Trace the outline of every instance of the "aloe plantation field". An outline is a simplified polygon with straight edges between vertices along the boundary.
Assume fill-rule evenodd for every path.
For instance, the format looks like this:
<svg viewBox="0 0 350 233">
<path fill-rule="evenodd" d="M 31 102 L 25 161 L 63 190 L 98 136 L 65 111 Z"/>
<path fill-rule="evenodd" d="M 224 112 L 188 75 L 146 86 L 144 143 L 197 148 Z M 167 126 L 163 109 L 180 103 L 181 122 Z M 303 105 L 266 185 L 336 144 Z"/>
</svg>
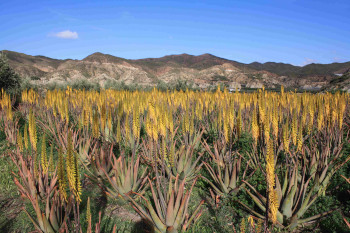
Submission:
<svg viewBox="0 0 350 233">
<path fill-rule="evenodd" d="M 66 88 L 39 92 L 29 89 L 15 95 L 1 91 L 0 98 L 0 232 L 41 232 L 45 233 L 76 232 L 159 232 L 163 233 L 188 232 L 350 232 L 350 142 L 349 93 L 297 93 L 283 90 L 283 86 L 279 92 L 268 91 L 263 88 L 250 93 L 230 93 L 219 88 L 215 91 L 136 91 L 102 89 L 98 91 Z"/>
</svg>

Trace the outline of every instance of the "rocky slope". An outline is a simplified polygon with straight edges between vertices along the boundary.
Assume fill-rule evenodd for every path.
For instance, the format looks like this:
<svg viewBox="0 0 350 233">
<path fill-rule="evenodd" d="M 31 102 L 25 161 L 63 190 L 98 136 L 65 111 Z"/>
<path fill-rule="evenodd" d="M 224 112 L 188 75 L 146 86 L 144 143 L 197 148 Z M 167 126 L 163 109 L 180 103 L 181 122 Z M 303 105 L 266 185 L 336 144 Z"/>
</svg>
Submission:
<svg viewBox="0 0 350 233">
<path fill-rule="evenodd" d="M 54 59 L 42 56 L 32 56 L 20 53 L 9 51 L 2 51 L 7 57 L 12 68 L 23 77 L 29 77 L 39 84 L 60 83 L 73 82 L 79 80 L 86 80 L 104 85 L 108 80 L 133 84 L 152 86 L 160 82 L 171 83 L 175 83 L 179 80 L 186 81 L 195 85 L 201 88 L 205 88 L 220 83 L 224 83 L 233 88 L 239 87 L 258 88 L 265 86 L 269 88 L 275 88 L 281 85 L 288 87 L 310 89 L 320 89 L 325 87 L 331 83 L 335 79 L 339 78 L 339 74 L 345 73 L 350 67 L 350 62 L 346 63 L 320 64 L 312 64 L 302 67 L 294 66 L 289 64 L 268 62 L 263 64 L 255 62 L 250 64 L 245 64 L 207 54 L 196 56 L 186 54 L 165 56 L 160 58 L 152 58 L 133 60 L 121 58 L 106 54 L 98 53 L 92 54 L 81 60 L 74 60 L 70 59 L 62 60 Z"/>
<path fill-rule="evenodd" d="M 346 70 L 344 70 L 344 73 L 340 76 L 330 81 L 329 85 L 325 86 L 324 89 L 329 91 L 340 90 L 348 92 L 350 92 L 350 69 Z"/>
</svg>

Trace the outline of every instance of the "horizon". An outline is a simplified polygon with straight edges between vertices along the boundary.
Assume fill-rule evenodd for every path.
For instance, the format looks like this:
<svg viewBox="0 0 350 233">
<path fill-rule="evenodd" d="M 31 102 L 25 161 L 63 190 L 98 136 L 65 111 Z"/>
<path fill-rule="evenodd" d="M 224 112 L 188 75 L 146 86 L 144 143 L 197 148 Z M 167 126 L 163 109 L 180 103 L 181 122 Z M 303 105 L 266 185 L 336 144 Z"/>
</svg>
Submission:
<svg viewBox="0 0 350 233">
<path fill-rule="evenodd" d="M 262 64 L 269 63 L 284 64 L 302 67 L 313 64 L 317 64 L 324 65 L 338 63 L 345 63 L 350 62 L 350 60 L 348 61 L 341 62 L 321 63 L 314 62 L 303 65 L 296 65 L 289 63 L 282 62 L 276 61 L 270 61 L 262 62 L 254 61 L 249 63 L 245 63 L 237 60 L 233 60 L 223 57 L 218 56 L 214 54 L 209 53 L 205 53 L 196 55 L 187 53 L 173 54 L 161 55 L 163 56 L 157 57 L 147 57 L 135 59 L 130 59 L 111 54 L 99 52 L 98 51 L 90 54 L 80 59 L 66 58 L 56 58 L 43 55 L 39 54 L 38 55 L 28 54 L 16 51 L 6 50 L 0 50 L 0 52 L 5 52 L 3 51 L 18 53 L 27 55 L 35 57 L 45 57 L 50 59 L 61 60 L 82 60 L 94 54 L 99 53 L 104 55 L 108 55 L 119 58 L 129 60 L 133 60 L 152 59 L 156 59 L 165 57 L 170 56 L 182 56 L 180 55 L 199 56 L 206 55 L 206 54 L 222 59 L 224 59 L 236 62 L 247 65 L 254 63 L 258 63 Z"/>
<path fill-rule="evenodd" d="M 101 1 L 52 1 L 48 2 L 36 1 L 28 2 L 20 0 L 0 3 L 0 20 L 4 23 L 0 32 L 0 50 L 10 50 L 34 56 L 38 55 L 58 59 L 80 59 L 97 52 L 128 59 L 158 58 L 169 55 L 188 54 L 196 56 L 207 53 L 223 58 L 246 64 L 257 62 L 262 63 L 271 62 L 291 64 L 297 66 L 303 66 L 313 63 L 319 64 L 340 63 L 350 61 L 350 18 L 347 14 L 350 10 L 350 1 L 341 0 L 330 3 L 324 0 L 319 1 L 313 0 L 306 2 L 298 0 L 270 1 L 255 0 L 247 2 L 221 0 L 217 1 L 147 1 L 121 1 L 117 2 Z"/>
</svg>

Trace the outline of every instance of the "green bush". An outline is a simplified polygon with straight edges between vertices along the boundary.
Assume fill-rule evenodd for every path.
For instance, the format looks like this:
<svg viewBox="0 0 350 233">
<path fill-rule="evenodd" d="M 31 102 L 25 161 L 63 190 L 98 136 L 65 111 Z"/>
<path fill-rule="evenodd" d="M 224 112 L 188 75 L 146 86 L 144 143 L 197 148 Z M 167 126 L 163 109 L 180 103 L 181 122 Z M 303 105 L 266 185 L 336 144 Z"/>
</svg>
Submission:
<svg viewBox="0 0 350 233">
<path fill-rule="evenodd" d="M 18 74 L 16 74 L 14 70 L 9 66 L 8 61 L 6 57 L 2 52 L 0 55 L 0 87 L 7 91 L 16 91 L 20 86 L 20 78 Z"/>
<path fill-rule="evenodd" d="M 141 86 L 137 84 L 127 84 L 123 81 L 119 82 L 120 81 L 111 80 L 107 80 L 107 81 L 104 86 L 105 89 L 122 90 L 136 91 L 137 90 L 144 90 L 142 91 L 152 90 L 152 87 L 148 86 Z"/>
<path fill-rule="evenodd" d="M 20 85 L 20 90 L 24 90 L 28 89 L 26 90 L 32 89 L 36 91 L 38 91 L 38 89 L 39 89 L 37 85 L 33 84 L 31 81 L 31 79 L 25 78 L 21 80 Z"/>
<path fill-rule="evenodd" d="M 84 79 L 79 79 L 81 80 L 78 80 L 68 84 L 72 89 L 78 89 L 83 90 L 81 89 L 90 90 L 95 90 L 99 91 L 100 89 L 101 88 L 99 83 L 96 83 L 90 82 Z"/>
</svg>

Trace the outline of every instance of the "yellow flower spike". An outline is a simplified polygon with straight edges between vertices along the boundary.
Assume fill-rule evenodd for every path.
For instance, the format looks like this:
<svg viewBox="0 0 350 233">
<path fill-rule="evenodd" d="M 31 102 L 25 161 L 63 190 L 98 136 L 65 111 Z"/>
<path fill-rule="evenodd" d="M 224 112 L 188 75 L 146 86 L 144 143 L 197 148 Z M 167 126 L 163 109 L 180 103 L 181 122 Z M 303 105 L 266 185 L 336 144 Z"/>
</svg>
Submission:
<svg viewBox="0 0 350 233">
<path fill-rule="evenodd" d="M 44 134 L 42 138 L 41 153 L 41 166 L 44 174 L 46 174 L 48 171 L 48 163 L 46 147 L 46 135 Z"/>
<path fill-rule="evenodd" d="M 273 224 L 276 224 L 277 220 L 277 215 L 278 207 L 278 200 L 277 193 L 276 191 L 272 189 L 273 190 L 269 190 L 269 203 L 270 217 Z"/>
<path fill-rule="evenodd" d="M 264 128 L 264 138 L 266 143 L 268 143 L 270 139 L 270 119 L 269 114 L 268 114 L 264 124 L 263 126 Z"/>
<path fill-rule="evenodd" d="M 275 184 L 275 168 L 274 149 L 273 142 L 274 141 L 270 140 L 267 146 L 266 155 L 266 173 L 267 185 L 269 200 L 269 211 L 272 222 L 275 224 L 277 220 L 277 213 L 279 205 L 278 200 L 277 192 L 274 188 Z"/>
<path fill-rule="evenodd" d="M 36 126 L 35 117 L 32 109 L 30 109 L 29 118 L 29 136 L 32 147 L 32 148 L 35 152 L 37 149 L 37 135 Z"/>
<path fill-rule="evenodd" d="M 274 175 L 275 166 L 274 153 L 273 142 L 272 140 L 268 140 L 266 154 L 265 158 L 266 160 L 266 173 L 267 179 L 269 186 L 274 187 L 275 183 L 275 173 Z"/>
<path fill-rule="evenodd" d="M 75 182 L 73 191 L 77 202 L 80 203 L 81 201 L 82 188 L 81 183 L 79 168 L 78 161 L 78 157 L 77 153 L 74 153 L 74 162 L 75 178 L 74 180 Z"/>
<path fill-rule="evenodd" d="M 69 187 L 73 190 L 76 191 L 75 189 L 76 187 L 75 182 L 76 184 L 76 178 L 75 161 L 73 148 L 71 131 L 69 131 L 68 136 L 68 142 L 66 154 L 66 169 Z"/>
<path fill-rule="evenodd" d="M 292 142 L 294 146 L 297 145 L 297 129 L 298 125 L 297 120 L 297 115 L 296 111 L 293 112 L 292 125 L 291 134 L 292 138 Z"/>
<path fill-rule="evenodd" d="M 259 128 L 256 117 L 256 113 L 254 111 L 252 121 L 252 134 L 255 144 L 257 143 L 259 135 Z"/>
<path fill-rule="evenodd" d="M 254 229 L 255 227 L 255 225 L 253 217 L 250 215 L 249 214 L 248 221 L 248 222 L 251 228 Z"/>
</svg>

